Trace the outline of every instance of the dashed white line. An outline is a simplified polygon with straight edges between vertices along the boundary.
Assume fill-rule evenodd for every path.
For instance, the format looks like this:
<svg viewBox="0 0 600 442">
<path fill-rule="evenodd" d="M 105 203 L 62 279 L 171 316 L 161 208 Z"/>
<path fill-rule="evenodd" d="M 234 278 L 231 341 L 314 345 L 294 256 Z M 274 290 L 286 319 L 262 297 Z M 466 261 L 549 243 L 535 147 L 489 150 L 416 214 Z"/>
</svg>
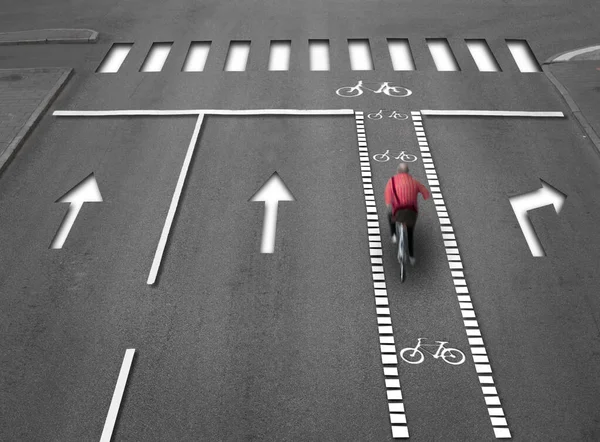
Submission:
<svg viewBox="0 0 600 442">
<path fill-rule="evenodd" d="M 479 327 L 466 280 L 463 271 L 463 267 L 456 239 L 449 215 L 446 208 L 429 149 L 427 142 L 423 143 L 424 133 L 421 127 L 416 127 L 415 131 L 419 144 L 419 148 L 425 164 L 429 182 L 444 241 L 445 250 L 462 316 L 476 371 L 480 375 L 479 379 L 492 426 L 496 438 L 512 438 L 492 375 L 492 370 Z M 423 111 L 411 113 L 413 121 L 422 121 L 421 115 L 488 115 L 511 116 L 563 116 L 561 112 L 532 113 L 528 112 L 464 111 Z M 429 178 L 435 174 L 435 180 Z"/>
<path fill-rule="evenodd" d="M 365 206 L 367 214 L 367 228 L 369 243 L 369 252 L 372 268 L 372 274 L 376 309 L 381 358 L 385 381 L 386 395 L 388 402 L 389 416 L 393 438 L 408 438 L 409 434 L 398 373 L 396 349 L 392 324 L 386 287 L 382 256 L 381 235 L 377 210 L 374 199 L 371 172 L 365 174 L 363 165 L 367 164 L 370 171 L 370 159 L 368 151 L 365 131 L 358 126 L 364 119 L 364 113 L 357 111 L 355 115 L 357 126 L 357 135 L 359 150 L 359 156 L 361 160 L 361 172 L 365 197 Z M 365 151 L 368 155 L 360 155 Z"/>
<path fill-rule="evenodd" d="M 135 349 L 127 349 L 123 361 L 117 381 L 109 409 L 101 437 L 100 442 L 110 442 L 118 414 L 122 398 L 125 388 L 128 376 L 132 363 L 135 351 Z"/>
<path fill-rule="evenodd" d="M 200 114 L 197 119 L 193 134 L 186 155 L 172 199 L 167 216 L 155 254 L 147 282 L 148 286 L 155 283 L 168 237 L 185 181 L 198 138 L 199 132 L 203 121 L 204 115 Z"/>
</svg>

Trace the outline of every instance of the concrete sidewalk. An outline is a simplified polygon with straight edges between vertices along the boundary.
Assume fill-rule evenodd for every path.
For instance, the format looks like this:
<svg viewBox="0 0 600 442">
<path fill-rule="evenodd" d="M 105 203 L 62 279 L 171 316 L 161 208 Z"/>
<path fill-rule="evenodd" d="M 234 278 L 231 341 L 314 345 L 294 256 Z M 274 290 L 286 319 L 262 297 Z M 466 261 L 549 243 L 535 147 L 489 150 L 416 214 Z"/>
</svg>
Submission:
<svg viewBox="0 0 600 442">
<path fill-rule="evenodd" d="M 33 69 L 0 69 L 0 174 L 24 142 L 26 138 L 60 91 L 74 70 L 70 68 L 37 68 Z"/>
<path fill-rule="evenodd" d="M 31 30 L 0 33 L 0 45 L 28 44 L 43 43 L 92 43 L 97 41 L 98 37 L 98 32 L 87 29 L 41 29 L 39 30 Z"/>
<path fill-rule="evenodd" d="M 589 139 L 600 154 L 600 103 L 598 99 L 600 91 L 600 60 L 591 59 L 584 61 L 573 61 L 552 63 L 543 65 L 543 70 L 564 98 Z"/>
</svg>

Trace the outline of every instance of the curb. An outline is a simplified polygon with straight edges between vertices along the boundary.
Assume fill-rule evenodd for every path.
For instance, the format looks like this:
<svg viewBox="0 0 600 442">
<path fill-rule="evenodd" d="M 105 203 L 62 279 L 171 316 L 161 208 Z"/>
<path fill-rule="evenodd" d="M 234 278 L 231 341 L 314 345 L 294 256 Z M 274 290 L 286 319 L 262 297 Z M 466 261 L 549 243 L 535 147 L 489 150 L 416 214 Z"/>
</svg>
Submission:
<svg viewBox="0 0 600 442">
<path fill-rule="evenodd" d="M 547 64 L 565 62 L 571 61 L 571 58 L 589 52 L 595 51 L 600 49 L 600 45 L 595 45 L 593 46 L 588 46 L 581 48 L 558 53 L 554 55 L 547 59 L 542 63 Z M 564 59 L 559 59 L 565 56 L 572 54 L 570 58 Z"/>
<path fill-rule="evenodd" d="M 542 70 L 557 89 L 564 99 L 575 117 L 583 130 L 594 145 L 598 153 L 600 154 L 600 138 L 589 123 L 567 90 L 550 71 L 547 65 L 548 63 L 544 63 L 542 66 Z"/>
<path fill-rule="evenodd" d="M 44 38 L 27 38 L 26 36 L 23 38 L 16 38 L 13 40 L 0 40 L 0 45 L 12 45 L 58 43 L 94 43 L 98 40 L 99 32 L 89 29 L 70 29 L 59 28 L 55 29 L 48 29 L 25 31 L 19 31 L 3 33 L 0 33 L 0 38 L 3 36 L 10 36 L 10 34 L 26 34 L 27 32 L 36 33 L 47 31 L 50 35 L 54 33 L 60 34 L 63 30 L 63 34 L 76 33 L 88 33 L 87 37 L 52 36 Z"/>
<path fill-rule="evenodd" d="M 65 68 L 63 73 L 55 84 L 46 96 L 40 103 L 24 125 L 6 149 L 0 156 L 0 175 L 1 175 L 24 142 L 44 113 L 59 93 L 73 72 L 73 68 Z"/>
</svg>

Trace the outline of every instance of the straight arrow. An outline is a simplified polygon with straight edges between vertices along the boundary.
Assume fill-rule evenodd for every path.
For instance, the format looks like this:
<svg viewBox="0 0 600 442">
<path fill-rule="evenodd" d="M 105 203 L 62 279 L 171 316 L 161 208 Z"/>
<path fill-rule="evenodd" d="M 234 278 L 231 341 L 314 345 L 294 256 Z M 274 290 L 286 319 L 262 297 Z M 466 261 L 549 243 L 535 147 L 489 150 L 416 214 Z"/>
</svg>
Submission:
<svg viewBox="0 0 600 442">
<path fill-rule="evenodd" d="M 540 179 L 542 186 L 540 189 L 521 195 L 509 198 L 511 204 L 529 247 L 533 256 L 539 257 L 545 255 L 544 251 L 537 235 L 534 230 L 528 215 L 528 211 L 543 207 L 552 204 L 557 214 L 560 212 L 566 199 L 566 195 L 556 189 L 544 181 Z"/>
<path fill-rule="evenodd" d="M 55 202 L 60 203 L 70 203 L 69 209 L 60 226 L 50 248 L 55 249 L 61 249 L 78 215 L 80 210 L 85 202 L 103 202 L 95 177 L 92 173 Z"/>
<path fill-rule="evenodd" d="M 277 173 L 275 172 L 261 187 L 250 200 L 254 202 L 260 201 L 264 201 L 265 205 L 261 249 L 261 253 L 273 253 L 274 249 L 278 206 L 278 201 L 296 201 Z"/>
</svg>

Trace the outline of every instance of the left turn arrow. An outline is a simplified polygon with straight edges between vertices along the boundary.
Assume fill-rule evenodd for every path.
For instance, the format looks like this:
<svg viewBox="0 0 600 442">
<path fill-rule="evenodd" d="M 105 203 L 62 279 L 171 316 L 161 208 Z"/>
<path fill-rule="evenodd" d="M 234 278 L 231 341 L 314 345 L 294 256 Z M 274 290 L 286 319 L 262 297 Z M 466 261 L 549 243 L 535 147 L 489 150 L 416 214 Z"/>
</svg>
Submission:
<svg viewBox="0 0 600 442">
<path fill-rule="evenodd" d="M 52 249 L 61 249 L 81 208 L 85 202 L 103 202 L 102 197 L 95 178 L 92 173 L 55 202 L 60 203 L 70 203 L 68 211 L 60 226 L 54 239 L 50 247 Z"/>
</svg>

